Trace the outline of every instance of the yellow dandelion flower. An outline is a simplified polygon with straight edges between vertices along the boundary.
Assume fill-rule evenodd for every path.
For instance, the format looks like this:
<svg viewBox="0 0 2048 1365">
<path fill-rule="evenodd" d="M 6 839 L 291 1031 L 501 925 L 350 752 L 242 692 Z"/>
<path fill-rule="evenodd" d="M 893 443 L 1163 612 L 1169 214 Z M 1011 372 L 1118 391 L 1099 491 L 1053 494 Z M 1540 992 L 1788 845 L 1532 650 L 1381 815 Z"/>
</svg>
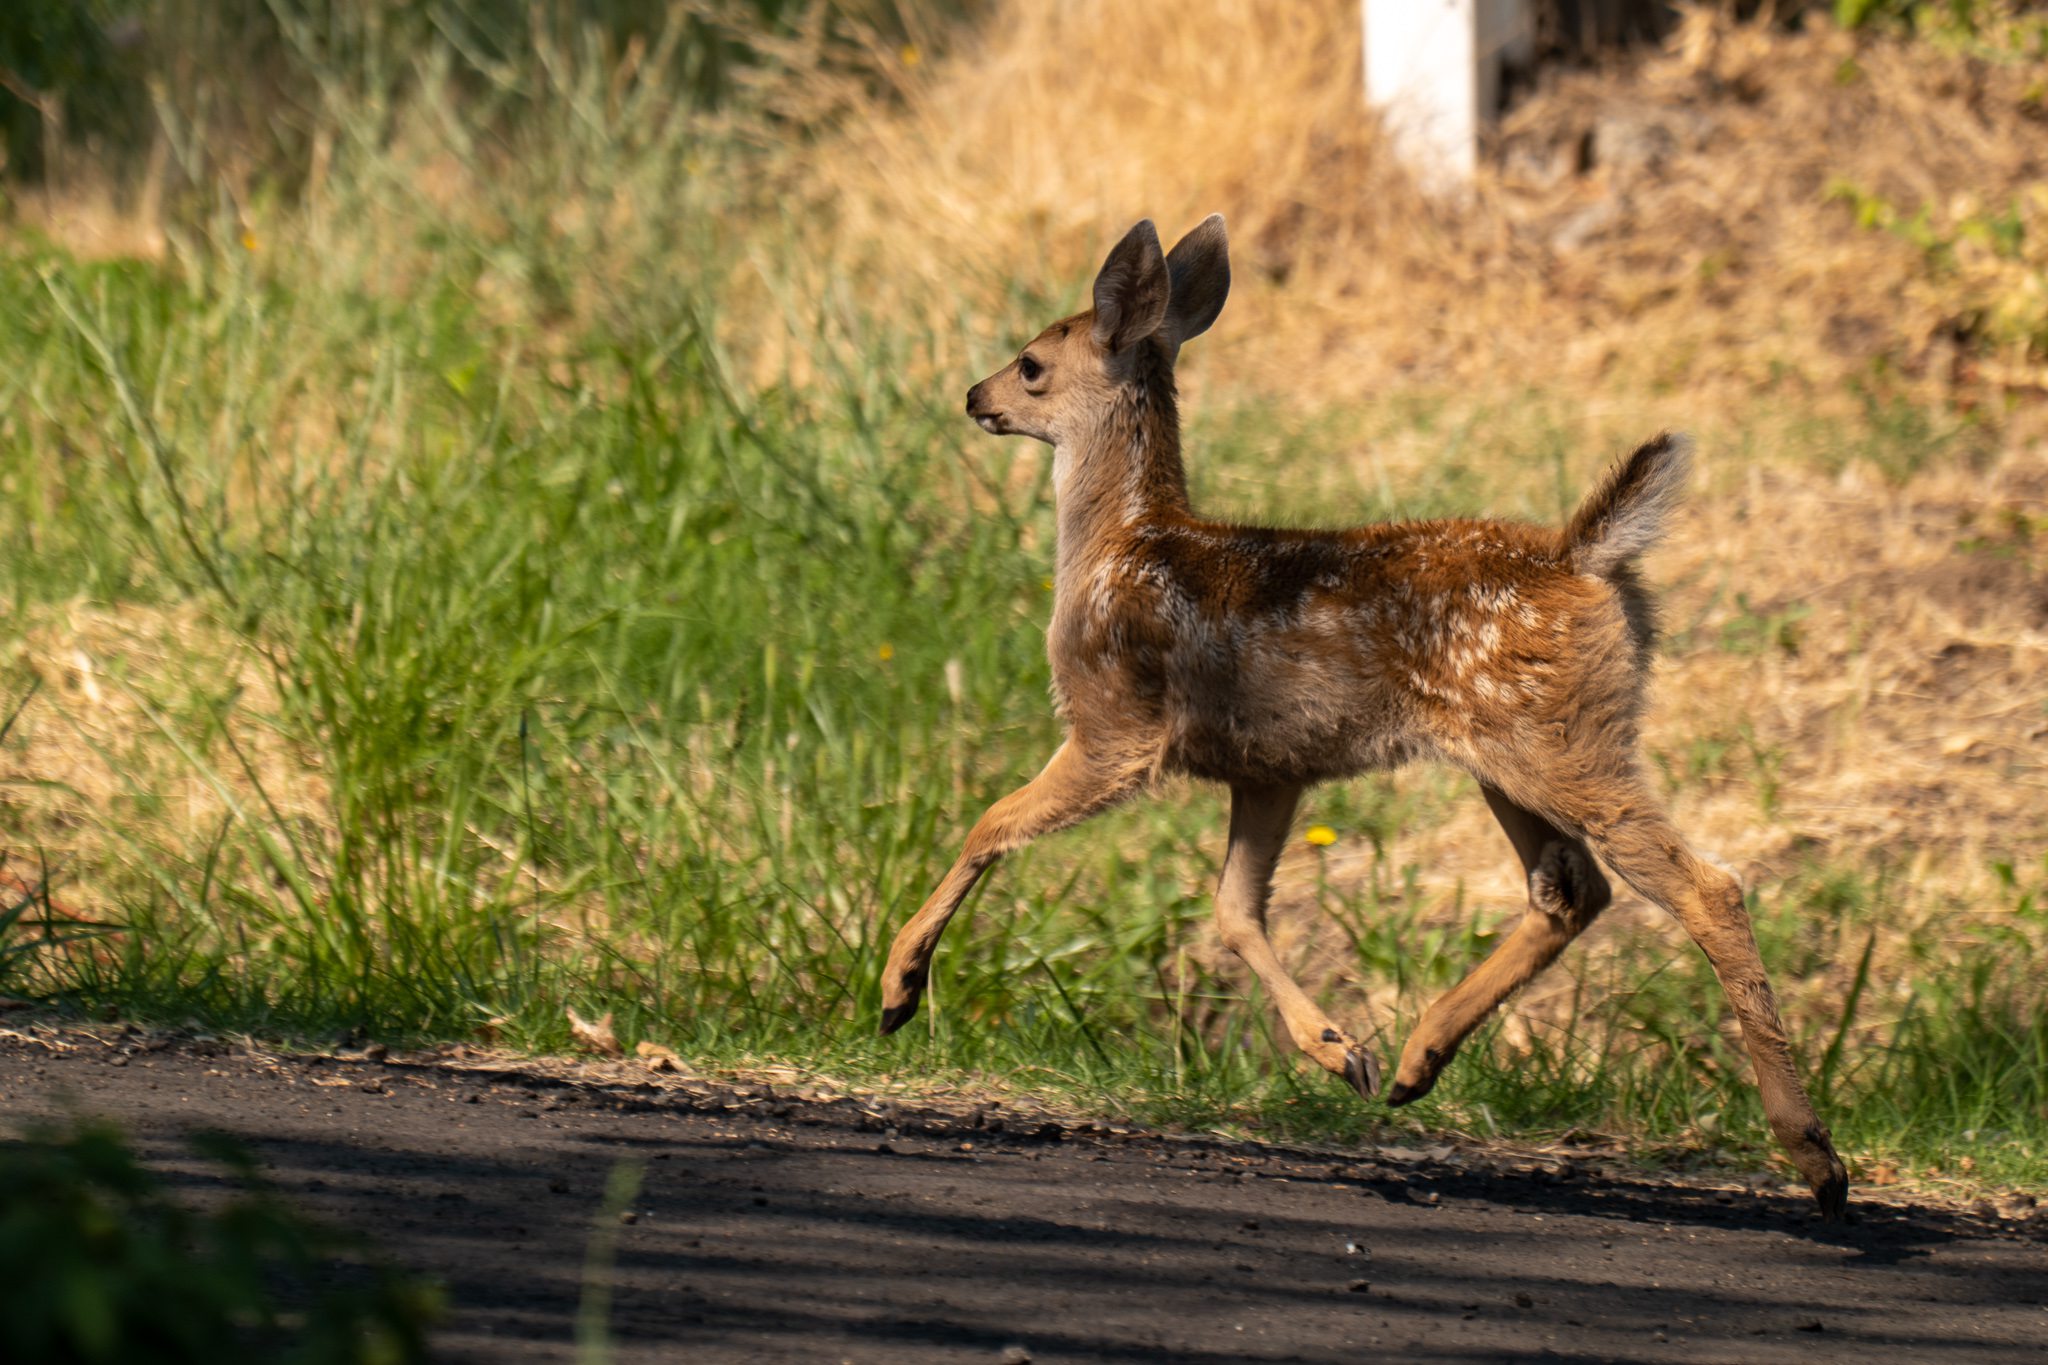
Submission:
<svg viewBox="0 0 2048 1365">
<path fill-rule="evenodd" d="M 880 645 L 877 651 L 877 656 L 879 660 L 885 663 L 893 659 L 894 653 L 893 646 L 885 642 Z"/>
<path fill-rule="evenodd" d="M 1317 824 L 1307 828 L 1304 835 L 1305 840 L 1310 844 L 1317 847 L 1326 847 L 1335 843 L 1338 837 L 1337 832 L 1327 825 Z"/>
<path fill-rule="evenodd" d="M 1049 592 L 1053 590 L 1054 586 L 1054 580 L 1050 577 L 1046 577 L 1042 579 L 1042 589 Z"/>
<path fill-rule="evenodd" d="M 904 67 L 914 68 L 922 61 L 922 55 L 920 50 L 915 44 L 907 43 L 899 49 L 899 59 Z"/>
<path fill-rule="evenodd" d="M 239 242 L 245 251 L 252 252 L 257 250 L 258 242 L 253 232 L 245 229 L 240 235 Z"/>
</svg>

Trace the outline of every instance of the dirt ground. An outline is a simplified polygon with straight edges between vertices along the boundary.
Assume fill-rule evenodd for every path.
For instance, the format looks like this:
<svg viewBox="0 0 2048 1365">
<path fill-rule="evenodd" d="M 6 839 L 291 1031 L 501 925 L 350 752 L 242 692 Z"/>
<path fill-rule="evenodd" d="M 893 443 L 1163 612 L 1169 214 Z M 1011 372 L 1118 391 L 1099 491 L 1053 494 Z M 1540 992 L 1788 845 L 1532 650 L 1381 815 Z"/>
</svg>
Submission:
<svg viewBox="0 0 2048 1365">
<path fill-rule="evenodd" d="M 572 1361 L 588 1245 L 616 1162 L 644 1162 L 641 1192 L 606 1224 L 617 1236 L 610 1329 L 617 1361 L 1718 1361 L 2040 1361 L 2048 1347 L 2048 1216 L 1859 1199 L 1856 1225 L 1827 1229 L 1793 1191 L 1661 1182 L 1559 1161 L 1367 1148 L 1348 1155 L 1169 1137 L 1020 1113 L 1002 1105 L 933 1107 L 643 1071 L 423 1057 L 284 1056 L 220 1040 L 25 1024 L 0 1031 L 0 1131 L 71 1109 L 118 1120 L 153 1162 L 200 1198 L 220 1180 L 183 1148 L 182 1133 L 208 1127 L 242 1136 L 294 1204 L 370 1235 L 401 1262 L 444 1281 L 452 1309 L 440 1345 L 452 1361 Z"/>
</svg>

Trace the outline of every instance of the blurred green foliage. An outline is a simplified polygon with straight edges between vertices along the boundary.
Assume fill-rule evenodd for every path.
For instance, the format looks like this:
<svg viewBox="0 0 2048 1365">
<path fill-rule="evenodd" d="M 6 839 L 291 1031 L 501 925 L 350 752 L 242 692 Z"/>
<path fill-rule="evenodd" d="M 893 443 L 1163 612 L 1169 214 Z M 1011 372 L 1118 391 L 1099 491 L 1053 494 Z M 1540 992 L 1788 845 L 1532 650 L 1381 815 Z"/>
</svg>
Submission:
<svg viewBox="0 0 2048 1365">
<path fill-rule="evenodd" d="M 914 6 L 906 0 L 580 0 L 574 5 L 535 5 L 526 0 L 5 0 L 0 15 L 0 180 L 30 182 L 55 177 L 69 152 L 102 176 L 133 169 L 161 145 L 171 151 L 170 173 L 203 188 L 221 171 L 291 181 L 305 171 L 323 102 L 344 82 L 352 95 L 394 96 L 414 77 L 414 60 L 426 49 L 451 47 L 463 56 L 471 83 L 513 115 L 524 96 L 517 67 L 541 42 L 562 45 L 596 32 L 618 53 L 638 52 L 666 65 L 665 77 L 677 95 L 705 108 L 724 101 L 761 57 L 764 41 L 808 22 L 829 39 L 863 29 L 893 39 L 911 31 L 917 14 L 960 9 L 965 3 Z"/>
<path fill-rule="evenodd" d="M 113 1128 L 88 1122 L 69 1131 L 45 1130 L 0 1147 L 0 1360 L 23 1362 L 129 1365 L 218 1365 L 222 1362 L 275 1362 L 292 1365 L 394 1365 L 426 1359 L 426 1328 L 438 1311 L 438 1291 L 385 1266 L 363 1263 L 349 1243 L 294 1214 L 260 1184 L 248 1153 L 219 1136 L 194 1141 L 201 1153 L 229 1168 L 243 1189 L 210 1213 L 194 1214 L 169 1197 L 159 1179 L 139 1163 Z"/>
<path fill-rule="evenodd" d="M 1833 18 L 1844 29 L 1901 31 L 1949 47 L 1967 47 L 1987 57 L 1999 54 L 2040 57 L 2043 37 L 2048 37 L 2048 9 L 2035 0 L 1833 0 Z"/>
<path fill-rule="evenodd" d="M 2048 187 L 2037 185 L 2005 203 L 1986 203 L 1960 196 L 1943 206 L 1922 203 L 1910 211 L 1874 191 L 1837 178 L 1824 191 L 1829 200 L 1849 205 L 1860 228 L 1887 233 L 1919 251 L 1926 277 L 1944 304 L 1943 330 L 1961 340 L 1977 342 L 1992 353 L 2036 368 L 2048 363 Z"/>
</svg>

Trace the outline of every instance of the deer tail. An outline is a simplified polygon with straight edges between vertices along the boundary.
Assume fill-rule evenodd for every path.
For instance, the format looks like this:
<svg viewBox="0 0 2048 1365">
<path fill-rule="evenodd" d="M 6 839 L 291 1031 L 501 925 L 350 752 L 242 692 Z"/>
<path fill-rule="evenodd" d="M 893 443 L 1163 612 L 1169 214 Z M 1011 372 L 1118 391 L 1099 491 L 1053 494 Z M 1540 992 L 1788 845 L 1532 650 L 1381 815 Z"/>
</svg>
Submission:
<svg viewBox="0 0 2048 1365">
<path fill-rule="evenodd" d="M 1692 450 L 1691 438 L 1681 434 L 1662 433 L 1614 463 L 1597 489 L 1578 508 L 1562 533 L 1561 556 L 1574 571 L 1611 579 L 1629 573 L 1635 561 L 1655 544 L 1664 531 L 1666 518 L 1682 494 L 1687 480 Z"/>
</svg>

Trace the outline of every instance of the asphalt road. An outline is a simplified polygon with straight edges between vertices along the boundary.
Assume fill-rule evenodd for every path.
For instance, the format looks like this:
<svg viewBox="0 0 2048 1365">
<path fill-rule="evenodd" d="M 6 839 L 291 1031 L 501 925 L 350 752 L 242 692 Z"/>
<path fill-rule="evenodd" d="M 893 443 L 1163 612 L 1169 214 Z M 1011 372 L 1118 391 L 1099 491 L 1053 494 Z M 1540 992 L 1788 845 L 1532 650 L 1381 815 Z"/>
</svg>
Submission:
<svg viewBox="0 0 2048 1365">
<path fill-rule="evenodd" d="M 74 1109 L 114 1118 L 198 1200 L 220 1181 L 181 1141 L 195 1127 L 242 1136 L 295 1204 L 370 1235 L 398 1260 L 445 1282 L 452 1310 L 440 1343 L 449 1361 L 572 1361 L 590 1237 L 601 1221 L 618 1239 L 608 1280 L 616 1361 L 1391 1361 L 2040 1362 L 2048 1359 L 2048 1214 L 2011 1220 L 1962 1208 L 1860 1202 L 1856 1225 L 1831 1229 L 1813 1221 L 1803 1192 L 1674 1185 L 1528 1161 L 1396 1159 L 1167 1138 L 1021 1116 L 1000 1106 L 942 1110 L 612 1069 L 605 1075 L 413 1060 L 281 1056 L 215 1041 L 30 1027 L 17 1015 L 0 1035 L 0 1129 Z M 603 1213 L 605 1183 L 619 1161 L 640 1163 L 642 1186 L 621 1217 Z"/>
</svg>

